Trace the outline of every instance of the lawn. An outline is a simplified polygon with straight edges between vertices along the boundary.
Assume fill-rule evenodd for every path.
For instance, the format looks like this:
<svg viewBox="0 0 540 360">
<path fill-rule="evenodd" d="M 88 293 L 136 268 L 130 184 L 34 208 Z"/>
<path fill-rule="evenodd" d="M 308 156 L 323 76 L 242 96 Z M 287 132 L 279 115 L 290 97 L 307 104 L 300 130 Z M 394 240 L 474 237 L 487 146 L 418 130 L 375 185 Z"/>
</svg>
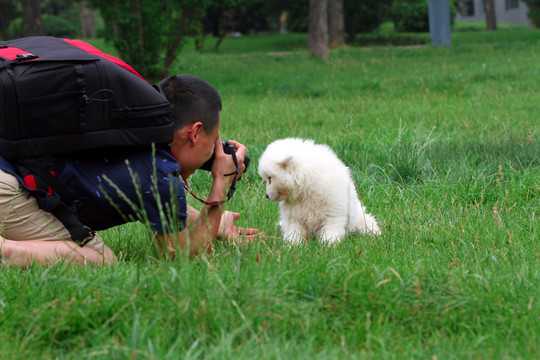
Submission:
<svg viewBox="0 0 540 360">
<path fill-rule="evenodd" d="M 354 46 L 332 50 L 328 63 L 308 57 L 303 34 L 227 38 L 217 52 L 212 51 L 212 39 L 208 39 L 204 53 L 196 53 L 186 43 L 171 73 L 190 73 L 206 79 L 220 91 L 223 99 L 222 138 L 239 140 L 248 146 L 252 164 L 227 209 L 242 212 L 241 225 L 262 229 L 267 237 L 246 246 L 220 242 L 209 256 L 165 262 L 158 260 L 140 224 L 129 224 L 100 234 L 121 259 L 117 266 L 108 268 L 82 268 L 62 263 L 46 268 L 36 265 L 27 270 L 3 267 L 0 279 L 0 351 L 2 359 L 393 359 L 531 359 L 540 358 L 540 119 L 540 31 L 521 29 L 506 29 L 495 32 L 454 32 L 452 46 L 445 48 L 414 44 L 410 46 Z M 264 184 L 257 174 L 257 159 L 270 141 L 289 136 L 310 138 L 330 145 L 351 169 L 361 199 L 380 224 L 383 235 L 378 237 L 351 235 L 331 249 L 314 241 L 291 249 L 280 240 L 277 205 L 264 199 Z M 209 190 L 209 175 L 201 172 L 189 180 L 195 192 L 202 195 Z M 110 46 L 99 40 L 93 42 L 107 52 Z"/>
</svg>

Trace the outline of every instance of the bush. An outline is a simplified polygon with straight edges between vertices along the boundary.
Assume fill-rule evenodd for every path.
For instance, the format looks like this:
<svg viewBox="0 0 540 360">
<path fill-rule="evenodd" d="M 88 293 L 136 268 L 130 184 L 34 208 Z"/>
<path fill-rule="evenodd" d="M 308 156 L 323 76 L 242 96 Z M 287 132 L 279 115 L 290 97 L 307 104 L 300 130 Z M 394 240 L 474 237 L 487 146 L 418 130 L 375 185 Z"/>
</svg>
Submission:
<svg viewBox="0 0 540 360">
<path fill-rule="evenodd" d="M 392 3 L 390 16 L 397 30 L 403 32 L 425 32 L 429 31 L 429 25 L 428 4 L 427 0 L 396 0 Z"/>
<path fill-rule="evenodd" d="M 367 33 L 377 29 L 382 22 L 388 20 L 389 5 L 392 0 L 365 0 L 361 1 L 355 0 L 345 0 L 344 2 L 346 31 L 349 37 L 348 41 L 353 43 L 357 33 Z M 287 6 L 288 17 L 287 18 L 287 30 L 294 32 L 307 32 L 309 20 L 309 2 L 304 1 L 300 2 L 290 2 Z"/>
<path fill-rule="evenodd" d="M 42 17 L 44 34 L 48 36 L 60 37 L 69 38 L 75 38 L 79 37 L 80 33 L 78 26 L 77 26 L 68 20 L 58 16 L 48 14 L 44 14 Z M 14 39 L 19 38 L 23 36 L 22 31 L 22 18 L 19 17 L 10 22 L 9 29 L 9 38 Z"/>
<path fill-rule="evenodd" d="M 80 32 L 78 27 L 67 19 L 58 16 L 47 14 L 42 15 L 44 34 L 48 36 L 61 37 L 74 38 L 79 37 Z"/>
<path fill-rule="evenodd" d="M 527 5 L 529 9 L 528 16 L 532 23 L 536 28 L 540 28 L 540 0 L 523 0 Z"/>
<path fill-rule="evenodd" d="M 11 21 L 9 25 L 9 39 L 14 39 L 22 37 L 22 18 L 19 17 Z"/>
<path fill-rule="evenodd" d="M 345 20 L 348 36 L 349 34 L 349 42 L 353 42 L 356 33 L 369 33 L 379 28 L 380 24 L 387 20 L 391 2 L 391 0 L 365 0 L 361 2 L 350 0 L 345 0 Z"/>
<path fill-rule="evenodd" d="M 302 32 L 304 33 L 308 31 L 309 17 L 309 2 L 303 1 L 298 2 L 290 2 L 287 9 L 288 14 L 287 17 L 287 30 L 291 32 Z"/>
<path fill-rule="evenodd" d="M 395 0 L 392 4 L 390 12 L 390 17 L 396 29 L 401 32 L 429 32 L 429 17 L 428 0 Z M 450 21 L 452 26 L 455 23 L 456 11 L 452 1 L 449 1 L 450 11 Z"/>
</svg>

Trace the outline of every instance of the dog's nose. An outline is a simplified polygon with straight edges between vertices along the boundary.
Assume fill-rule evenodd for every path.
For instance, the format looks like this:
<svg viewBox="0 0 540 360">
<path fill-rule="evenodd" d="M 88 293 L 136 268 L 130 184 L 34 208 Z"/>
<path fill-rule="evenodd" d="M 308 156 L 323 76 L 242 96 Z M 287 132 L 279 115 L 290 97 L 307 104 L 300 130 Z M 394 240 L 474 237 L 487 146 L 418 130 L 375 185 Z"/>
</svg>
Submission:
<svg viewBox="0 0 540 360">
<path fill-rule="evenodd" d="M 269 195 L 267 194 L 265 195 L 267 199 L 270 199 Z"/>
</svg>

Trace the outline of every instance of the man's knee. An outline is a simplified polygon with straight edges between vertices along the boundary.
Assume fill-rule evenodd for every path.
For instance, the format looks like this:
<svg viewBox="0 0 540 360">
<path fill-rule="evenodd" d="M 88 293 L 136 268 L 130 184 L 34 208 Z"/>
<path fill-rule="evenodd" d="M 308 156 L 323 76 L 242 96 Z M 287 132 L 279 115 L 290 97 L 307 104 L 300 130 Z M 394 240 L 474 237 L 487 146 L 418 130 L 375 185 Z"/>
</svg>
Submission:
<svg viewBox="0 0 540 360">
<path fill-rule="evenodd" d="M 44 210 L 40 209 L 35 198 L 31 196 L 20 184 L 14 176 L 4 171 L 0 170 L 0 224 L 2 232 L 7 239 L 14 240 L 67 240 L 71 238 L 69 233 L 62 223 L 50 213 Z"/>
</svg>

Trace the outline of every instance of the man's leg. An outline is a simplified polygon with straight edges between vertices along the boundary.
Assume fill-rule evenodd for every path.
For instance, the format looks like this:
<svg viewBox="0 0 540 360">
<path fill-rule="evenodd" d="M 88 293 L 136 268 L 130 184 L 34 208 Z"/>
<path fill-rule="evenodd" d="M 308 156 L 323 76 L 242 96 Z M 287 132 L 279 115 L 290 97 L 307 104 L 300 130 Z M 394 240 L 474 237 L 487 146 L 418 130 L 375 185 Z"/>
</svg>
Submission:
<svg viewBox="0 0 540 360">
<path fill-rule="evenodd" d="M 107 264 L 115 261 L 116 257 L 110 248 L 106 247 L 101 239 L 97 236 L 82 248 L 72 241 L 69 233 L 62 223 L 51 214 L 39 208 L 35 199 L 21 186 L 16 178 L 0 169 L 0 225 L 2 260 L 5 263 L 27 267 L 32 260 L 47 263 L 62 259 L 84 264 L 92 263 L 99 264 Z"/>
<path fill-rule="evenodd" d="M 0 245 L 2 248 L 2 264 L 10 266 L 16 265 L 26 269 L 32 262 L 37 262 L 49 265 L 60 260 L 68 262 L 73 262 L 83 265 L 87 265 L 91 264 L 95 265 L 108 264 L 116 260 L 115 254 L 112 259 L 110 255 L 106 256 L 100 253 L 91 247 L 81 247 L 71 240 L 28 241 L 16 241 L 0 238 Z"/>
</svg>

